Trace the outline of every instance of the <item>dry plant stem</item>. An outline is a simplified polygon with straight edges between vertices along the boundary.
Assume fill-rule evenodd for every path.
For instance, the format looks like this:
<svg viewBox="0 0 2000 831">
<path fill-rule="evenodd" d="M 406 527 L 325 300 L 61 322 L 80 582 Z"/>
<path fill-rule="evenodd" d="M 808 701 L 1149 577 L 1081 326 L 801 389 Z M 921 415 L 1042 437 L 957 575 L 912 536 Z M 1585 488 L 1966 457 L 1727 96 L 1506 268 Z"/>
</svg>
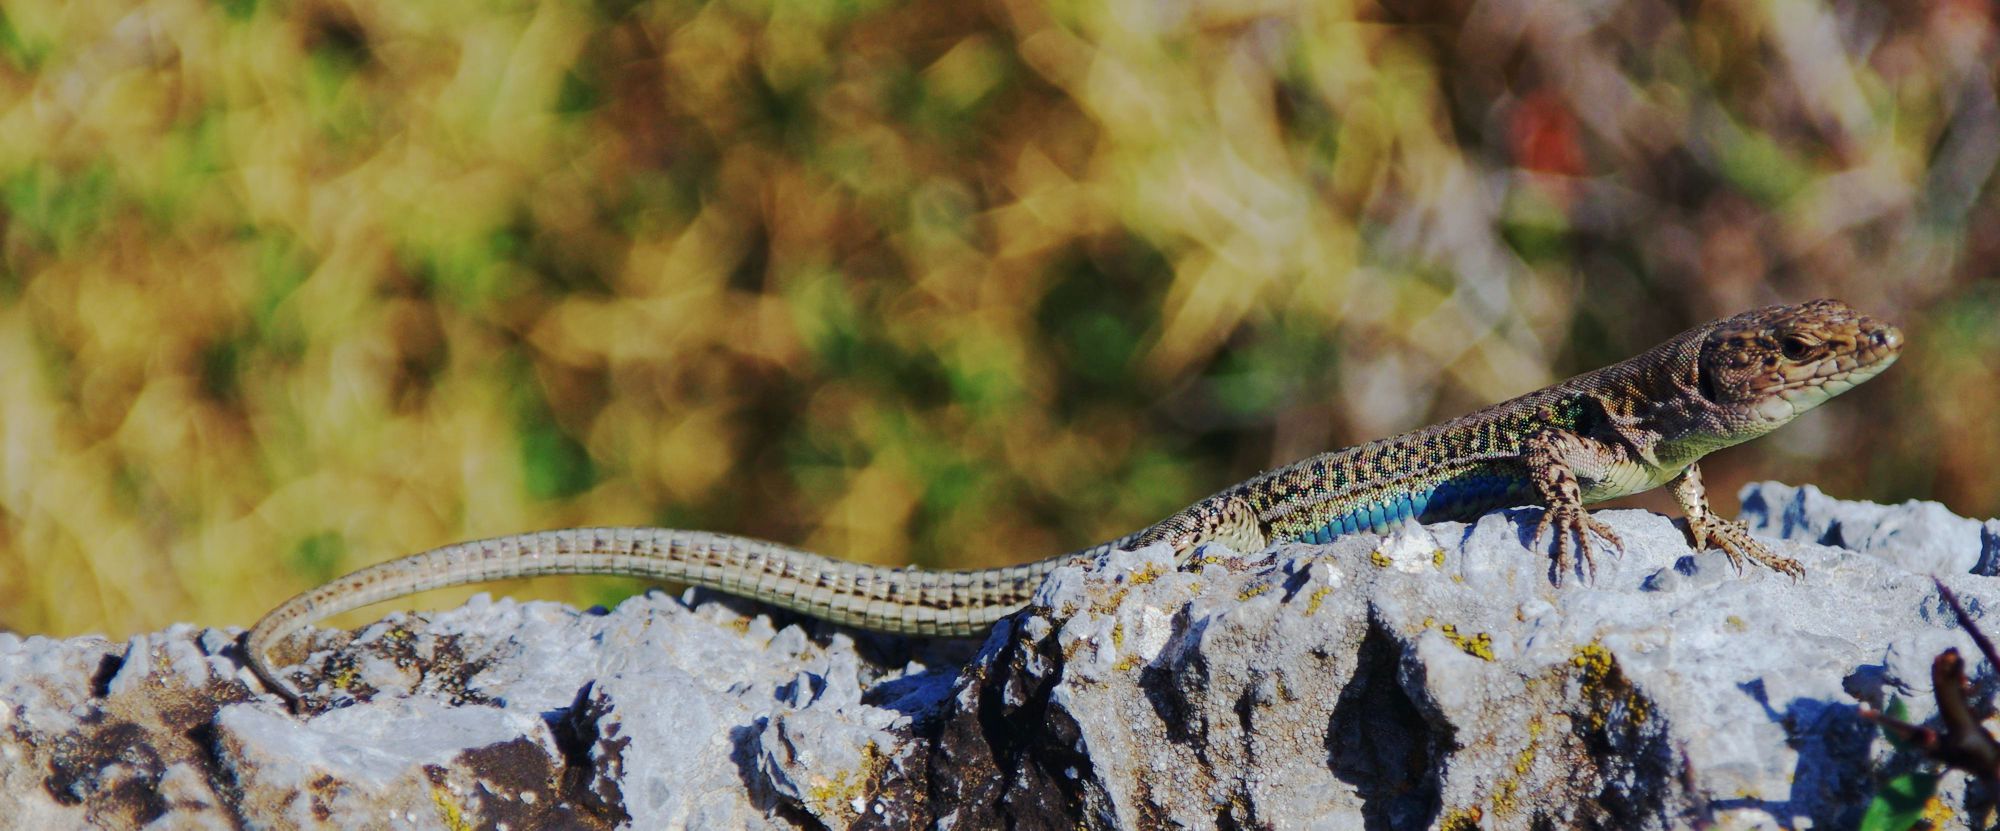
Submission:
<svg viewBox="0 0 2000 831">
<path fill-rule="evenodd" d="M 1901 721 L 1865 707 L 1860 712 L 1862 717 L 1881 726 L 1901 740 L 1918 749 L 1926 757 L 1979 778 L 1992 785 L 2000 785 L 2000 745 L 1984 730 L 1967 699 L 1970 687 L 1965 678 L 1963 660 L 1954 648 L 1938 656 L 1933 663 L 1934 694 L 1944 728 L 1942 732 Z"/>
<path fill-rule="evenodd" d="M 1933 581 L 1942 598 L 1951 610 L 1962 629 L 1966 631 L 1990 666 L 2000 669 L 2000 653 L 1996 653 L 1995 647 L 1991 640 L 1978 628 L 1957 597 L 1941 580 L 1933 576 Z"/>
<path fill-rule="evenodd" d="M 2000 787 L 2000 745 L 1980 724 L 1988 714 L 1974 707 L 1968 697 L 1972 690 L 1966 675 L 1964 661 L 1956 649 L 1948 649 L 1934 660 L 1932 668 L 1934 697 L 1943 727 L 1942 732 L 1901 721 L 1867 708 L 1861 709 L 1861 715 L 1915 747 L 1928 758 L 1979 778 L 1994 787 Z M 1933 579 L 1941 597 L 1954 614 L 1958 623 L 1971 637 L 1991 666 L 2000 667 L 1991 640 L 1977 627 L 1956 596 L 1940 581 Z"/>
</svg>

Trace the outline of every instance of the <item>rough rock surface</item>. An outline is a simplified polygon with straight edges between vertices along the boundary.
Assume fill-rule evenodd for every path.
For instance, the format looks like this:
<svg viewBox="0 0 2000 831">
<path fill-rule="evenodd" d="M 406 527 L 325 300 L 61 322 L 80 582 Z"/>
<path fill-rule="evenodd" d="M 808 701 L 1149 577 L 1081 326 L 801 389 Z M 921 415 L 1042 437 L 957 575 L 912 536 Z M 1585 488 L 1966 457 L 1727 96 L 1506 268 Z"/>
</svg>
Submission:
<svg viewBox="0 0 2000 831">
<path fill-rule="evenodd" d="M 355 633 L 317 632 L 295 673 L 313 695 L 313 713 L 293 716 L 242 668 L 238 632 L 175 627 L 126 641 L 0 637 L 0 816 L 17 827 L 664 828 L 1511 828 L 1852 827 L 1879 781 L 1920 763 L 1881 742 L 1856 711 L 1900 696 L 1918 720 L 1931 716 L 1929 661 L 1947 646 L 1975 655 L 1929 582 L 1935 571 L 1981 616 L 1999 601 L 2000 522 L 1959 519 L 1933 503 L 1882 506 L 1833 500 L 1813 489 L 1764 484 L 1744 490 L 1745 518 L 1809 569 L 1799 582 L 1760 569 L 1739 576 L 1719 552 L 1693 553 L 1668 518 L 1639 511 L 1600 512 L 1628 544 L 1622 556 L 1600 556 L 1595 580 L 1552 585 L 1548 556 L 1527 550 L 1535 509 L 1253 554 L 1206 548 L 1197 566 L 1177 571 L 1164 550 L 1125 552 L 1053 575 L 1032 606 L 980 642 L 907 639 L 853 632 L 714 595 L 643 595 L 607 612 L 481 598 L 448 613 L 395 616 Z M 1949 827 L 1965 826 L 1963 776 L 1947 777 L 1937 812 Z"/>
</svg>

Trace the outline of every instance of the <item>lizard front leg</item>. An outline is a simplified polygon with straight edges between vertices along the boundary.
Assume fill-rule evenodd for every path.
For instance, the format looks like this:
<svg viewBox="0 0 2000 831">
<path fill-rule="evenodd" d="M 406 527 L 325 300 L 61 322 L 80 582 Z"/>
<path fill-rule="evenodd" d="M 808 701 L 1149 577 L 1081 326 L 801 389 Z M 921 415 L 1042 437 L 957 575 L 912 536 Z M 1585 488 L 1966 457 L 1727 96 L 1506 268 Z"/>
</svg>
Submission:
<svg viewBox="0 0 2000 831">
<path fill-rule="evenodd" d="M 1573 534 L 1587 579 L 1595 580 L 1595 567 L 1590 534 L 1595 533 L 1622 551 L 1622 541 L 1609 526 L 1589 515 L 1583 505 L 1579 468 L 1601 479 L 1602 473 L 1623 461 L 1616 452 L 1599 443 L 1569 432 L 1550 430 L 1534 435 L 1525 443 L 1523 458 L 1533 485 L 1546 508 L 1535 532 L 1534 541 L 1538 546 L 1544 534 L 1553 528 L 1555 532 L 1555 558 L 1554 583 L 1559 586 L 1564 573 L 1571 568 L 1570 543 Z"/>
<path fill-rule="evenodd" d="M 1751 536 L 1746 525 L 1740 521 L 1726 520 L 1713 513 L 1706 499 L 1705 488 L 1697 465 L 1691 464 L 1672 482 L 1672 492 L 1687 521 L 1689 534 L 1697 551 L 1705 549 L 1711 543 L 1725 553 L 1740 574 L 1746 557 L 1768 567 L 1796 578 L 1803 574 L 1803 566 L 1795 560 L 1775 554 Z"/>
</svg>

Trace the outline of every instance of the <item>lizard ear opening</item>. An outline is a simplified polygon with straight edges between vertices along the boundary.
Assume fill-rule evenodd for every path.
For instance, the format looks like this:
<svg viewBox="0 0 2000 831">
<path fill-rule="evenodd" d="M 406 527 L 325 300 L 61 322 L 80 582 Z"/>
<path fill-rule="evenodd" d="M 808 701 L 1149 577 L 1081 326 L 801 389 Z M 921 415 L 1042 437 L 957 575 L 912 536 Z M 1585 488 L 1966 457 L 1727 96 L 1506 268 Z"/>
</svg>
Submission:
<svg viewBox="0 0 2000 831">
<path fill-rule="evenodd" d="M 1710 372 L 1707 367 L 1696 366 L 1696 390 L 1702 398 L 1712 404 L 1720 404 L 1717 391 L 1714 384 L 1713 377 L 1714 373 Z"/>
</svg>

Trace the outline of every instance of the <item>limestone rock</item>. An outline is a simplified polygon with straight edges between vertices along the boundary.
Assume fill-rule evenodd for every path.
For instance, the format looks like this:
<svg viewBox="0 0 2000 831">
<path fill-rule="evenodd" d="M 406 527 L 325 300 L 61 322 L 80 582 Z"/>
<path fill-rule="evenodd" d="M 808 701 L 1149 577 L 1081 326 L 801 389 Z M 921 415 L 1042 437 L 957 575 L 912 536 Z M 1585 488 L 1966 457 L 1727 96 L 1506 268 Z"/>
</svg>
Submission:
<svg viewBox="0 0 2000 831">
<path fill-rule="evenodd" d="M 1808 569 L 1800 581 L 1759 569 L 1739 575 L 1720 552 L 1690 552 L 1683 531 L 1665 517 L 1638 511 L 1602 511 L 1627 548 L 1600 552 L 1593 581 L 1570 574 L 1556 587 L 1545 547 L 1530 551 L 1537 509 L 1261 552 L 1206 548 L 1184 569 L 1163 548 L 1119 553 L 1053 574 L 1028 610 L 1001 623 L 981 642 L 901 638 L 855 632 L 710 593 L 644 594 L 607 611 L 479 598 L 457 610 L 390 617 L 355 633 L 315 632 L 292 671 L 312 698 L 309 714 L 291 714 L 243 669 L 237 632 L 176 626 L 122 643 L 0 636 L 0 815 L 24 827 L 687 828 L 1241 828 L 1842 827 L 1853 825 L 1878 782 L 1921 761 L 1892 751 L 1856 711 L 1900 697 L 1917 720 L 1931 716 L 1929 661 L 1946 647 L 1977 655 L 1935 595 L 1934 570 L 1981 616 L 1999 603 L 2000 523 L 1961 519 L 1930 503 L 1883 506 L 1834 500 L 1815 490 L 1760 483 L 1744 490 L 1745 519 Z M 1962 805 L 1964 777 L 1950 775 L 1940 799 Z"/>
</svg>

